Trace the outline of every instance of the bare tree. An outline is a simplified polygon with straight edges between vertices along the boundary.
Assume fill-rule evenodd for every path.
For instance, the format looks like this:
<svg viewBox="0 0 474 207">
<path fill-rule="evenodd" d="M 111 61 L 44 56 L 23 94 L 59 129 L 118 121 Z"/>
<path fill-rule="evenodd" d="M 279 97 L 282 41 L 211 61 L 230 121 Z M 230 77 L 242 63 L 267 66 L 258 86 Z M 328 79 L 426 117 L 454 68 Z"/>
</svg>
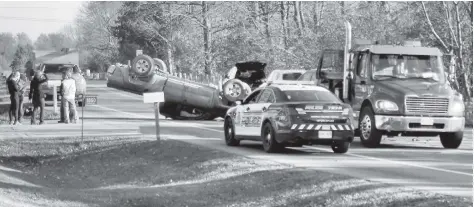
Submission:
<svg viewBox="0 0 474 207">
<path fill-rule="evenodd" d="M 208 18 L 209 6 L 207 2 L 203 1 L 201 5 L 202 9 L 202 15 L 204 43 L 205 64 L 205 74 L 210 76 L 211 72 L 211 67 L 212 57 L 210 47 L 211 49 L 211 38 L 210 34 L 211 24 Z"/>
</svg>

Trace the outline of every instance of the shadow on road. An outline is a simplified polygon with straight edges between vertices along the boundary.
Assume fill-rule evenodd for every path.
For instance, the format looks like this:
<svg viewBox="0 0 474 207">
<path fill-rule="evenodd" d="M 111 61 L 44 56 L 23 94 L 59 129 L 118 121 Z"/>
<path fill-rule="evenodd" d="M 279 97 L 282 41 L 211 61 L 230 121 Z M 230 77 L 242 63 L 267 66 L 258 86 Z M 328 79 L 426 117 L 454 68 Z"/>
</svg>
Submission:
<svg viewBox="0 0 474 207">
<path fill-rule="evenodd" d="M 267 153 L 270 155 L 301 155 L 320 154 L 331 154 L 333 153 L 327 152 L 317 151 L 308 149 L 300 148 L 298 149 L 284 148 L 284 150 L 278 153 Z M 240 146 L 241 147 L 243 148 L 252 150 L 254 152 L 259 152 L 267 154 L 264 150 L 262 144 L 257 142 L 253 143 L 249 142 L 251 143 L 241 143 Z"/>
<path fill-rule="evenodd" d="M 367 148 L 367 150 L 374 149 L 421 149 L 436 150 L 443 149 L 445 148 L 435 147 L 431 147 L 417 146 L 401 145 L 385 144 L 381 143 L 377 148 Z M 366 148 L 359 142 L 354 142 L 351 144 L 351 148 Z"/>
</svg>

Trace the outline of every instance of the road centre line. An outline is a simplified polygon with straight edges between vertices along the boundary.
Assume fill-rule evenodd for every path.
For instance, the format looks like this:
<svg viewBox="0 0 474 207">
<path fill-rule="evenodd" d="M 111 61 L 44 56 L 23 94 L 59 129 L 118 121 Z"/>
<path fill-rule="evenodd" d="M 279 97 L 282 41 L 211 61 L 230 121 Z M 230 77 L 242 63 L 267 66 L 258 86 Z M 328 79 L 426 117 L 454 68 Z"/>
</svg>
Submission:
<svg viewBox="0 0 474 207">
<path fill-rule="evenodd" d="M 473 174 L 450 170 L 440 168 L 425 166 L 401 161 L 379 158 L 368 156 L 350 153 L 349 152 L 344 154 L 347 155 L 361 158 L 379 161 L 385 162 L 389 162 L 395 164 L 404 165 L 414 167 L 427 169 L 431 170 L 444 172 L 462 175 L 469 176 L 473 177 Z M 309 146 L 304 146 L 305 148 L 309 148 L 323 151 L 328 152 L 332 152 L 334 151 L 324 148 Z"/>
</svg>

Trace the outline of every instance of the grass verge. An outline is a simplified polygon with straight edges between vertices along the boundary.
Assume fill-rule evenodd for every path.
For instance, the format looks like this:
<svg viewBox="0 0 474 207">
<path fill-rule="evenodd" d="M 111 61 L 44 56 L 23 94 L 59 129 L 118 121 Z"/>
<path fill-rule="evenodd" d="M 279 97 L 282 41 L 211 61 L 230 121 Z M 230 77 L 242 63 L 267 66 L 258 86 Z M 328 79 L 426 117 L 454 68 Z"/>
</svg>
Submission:
<svg viewBox="0 0 474 207">
<path fill-rule="evenodd" d="M 5 140 L 0 143 L 0 165 L 5 167 L 0 169 L 0 206 L 22 206 L 33 204 L 48 203 L 48 206 L 427 206 L 472 206 L 472 200 L 421 192 L 399 187 L 301 168 L 295 168 L 282 164 L 246 158 L 178 141 L 166 140 L 159 142 L 138 137 L 88 137 L 81 143 L 78 138 L 25 139 Z"/>
<path fill-rule="evenodd" d="M 46 107 L 44 113 L 44 120 L 59 120 L 60 118 L 60 114 L 55 112 L 54 111 L 53 109 Z M 0 115 L 0 125 L 5 124 L 9 124 L 9 120 L 8 109 L 5 109 L 1 110 Z M 31 118 L 31 116 L 23 115 L 22 120 L 24 123 L 28 123 L 29 125 Z M 39 121 L 39 112 L 38 110 L 36 117 L 37 115 L 37 121 Z"/>
</svg>

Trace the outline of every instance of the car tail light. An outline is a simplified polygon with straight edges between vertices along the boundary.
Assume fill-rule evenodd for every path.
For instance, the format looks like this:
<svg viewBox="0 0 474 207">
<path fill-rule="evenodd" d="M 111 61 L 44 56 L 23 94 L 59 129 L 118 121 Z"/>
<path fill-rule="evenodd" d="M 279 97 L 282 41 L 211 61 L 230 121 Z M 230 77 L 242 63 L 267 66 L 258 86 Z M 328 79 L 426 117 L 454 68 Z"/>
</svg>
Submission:
<svg viewBox="0 0 474 207">
<path fill-rule="evenodd" d="M 275 118 L 276 121 L 285 125 L 290 124 L 291 120 L 290 119 L 290 112 L 288 108 L 286 107 L 284 107 L 280 110 L 279 110 Z"/>
<path fill-rule="evenodd" d="M 351 125 L 351 126 L 353 125 L 354 117 L 353 111 L 352 108 L 344 108 L 342 114 L 342 116 L 346 119 L 346 123 Z"/>
</svg>

